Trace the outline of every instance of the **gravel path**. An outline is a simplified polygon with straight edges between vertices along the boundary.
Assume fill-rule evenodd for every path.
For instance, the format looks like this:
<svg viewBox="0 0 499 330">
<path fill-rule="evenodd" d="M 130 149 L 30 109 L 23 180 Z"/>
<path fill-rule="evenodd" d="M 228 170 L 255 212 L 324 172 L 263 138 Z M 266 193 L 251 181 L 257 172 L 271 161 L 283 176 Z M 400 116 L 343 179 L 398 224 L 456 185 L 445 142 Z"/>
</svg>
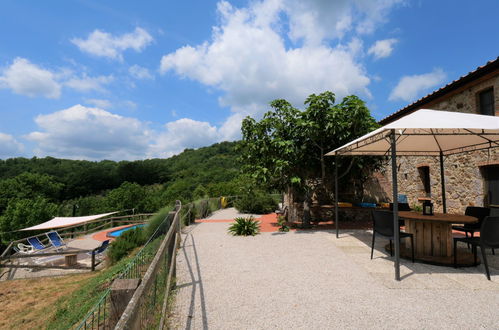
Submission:
<svg viewBox="0 0 499 330">
<path fill-rule="evenodd" d="M 336 239 L 332 232 L 311 232 L 263 233 L 254 237 L 234 237 L 227 234 L 228 223 L 201 223 L 185 228 L 181 249 L 178 253 L 177 288 L 176 304 L 171 324 L 174 329 L 323 329 L 328 328 L 355 329 L 378 328 L 430 329 L 453 328 L 499 328 L 499 262 L 493 258 L 493 281 L 487 281 L 481 267 L 456 269 L 403 262 L 401 269 L 403 280 L 399 282 L 394 281 L 392 260 L 381 250 L 384 243 L 380 238 L 374 260 L 370 260 L 370 233 L 363 231 L 342 232 L 340 239 Z"/>
</svg>

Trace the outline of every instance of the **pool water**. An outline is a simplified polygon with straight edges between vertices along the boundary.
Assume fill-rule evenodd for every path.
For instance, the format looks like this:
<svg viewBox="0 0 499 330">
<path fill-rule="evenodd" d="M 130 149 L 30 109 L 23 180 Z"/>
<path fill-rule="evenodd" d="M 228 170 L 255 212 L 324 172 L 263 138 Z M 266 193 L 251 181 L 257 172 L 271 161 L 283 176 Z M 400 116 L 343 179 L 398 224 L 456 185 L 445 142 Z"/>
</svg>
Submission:
<svg viewBox="0 0 499 330">
<path fill-rule="evenodd" d="M 129 227 L 128 227 L 113 231 L 107 233 L 106 236 L 109 237 L 115 238 L 120 236 L 123 232 L 140 227 L 142 227 L 145 225 L 143 224 L 139 224 L 141 225 L 137 225 Z"/>
</svg>

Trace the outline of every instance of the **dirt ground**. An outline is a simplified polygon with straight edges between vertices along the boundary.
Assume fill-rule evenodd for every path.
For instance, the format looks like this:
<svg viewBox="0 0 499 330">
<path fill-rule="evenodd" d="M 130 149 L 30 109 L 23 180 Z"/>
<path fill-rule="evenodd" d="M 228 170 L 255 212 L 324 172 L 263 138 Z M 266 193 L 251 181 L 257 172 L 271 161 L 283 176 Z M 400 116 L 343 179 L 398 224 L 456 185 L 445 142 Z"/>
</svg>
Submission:
<svg viewBox="0 0 499 330">
<path fill-rule="evenodd" d="M 52 317 L 56 310 L 54 303 L 62 296 L 69 295 L 80 287 L 82 281 L 93 275 L 88 273 L 58 277 L 52 277 L 32 279 L 23 279 L 0 282 L 0 315 L 0 329 L 12 329 L 16 328 L 20 329 L 43 328 L 47 321 Z"/>
</svg>

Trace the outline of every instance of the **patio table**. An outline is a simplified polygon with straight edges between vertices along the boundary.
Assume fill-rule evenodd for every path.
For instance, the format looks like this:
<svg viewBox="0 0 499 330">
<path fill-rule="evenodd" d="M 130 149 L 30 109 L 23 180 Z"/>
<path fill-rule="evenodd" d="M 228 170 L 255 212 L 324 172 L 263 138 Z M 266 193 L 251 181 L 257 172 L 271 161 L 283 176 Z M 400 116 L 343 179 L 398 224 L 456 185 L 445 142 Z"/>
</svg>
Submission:
<svg viewBox="0 0 499 330">
<path fill-rule="evenodd" d="M 453 245 L 452 224 L 472 224 L 479 220 L 475 217 L 457 214 L 434 213 L 433 215 L 423 215 L 422 213 L 410 211 L 399 211 L 399 218 L 405 220 L 405 231 L 414 235 L 414 246 L 416 259 L 426 262 L 436 264 L 453 265 Z M 463 265 L 473 265 L 473 256 L 467 249 L 458 254 L 458 264 Z M 407 249 L 403 249 L 403 254 L 407 254 Z"/>
</svg>

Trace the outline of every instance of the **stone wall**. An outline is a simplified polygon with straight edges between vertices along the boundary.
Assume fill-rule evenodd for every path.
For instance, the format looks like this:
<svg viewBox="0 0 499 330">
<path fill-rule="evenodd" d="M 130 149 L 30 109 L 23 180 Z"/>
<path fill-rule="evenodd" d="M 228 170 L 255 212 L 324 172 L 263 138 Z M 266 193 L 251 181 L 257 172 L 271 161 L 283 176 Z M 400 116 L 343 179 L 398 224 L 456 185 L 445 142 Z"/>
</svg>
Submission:
<svg viewBox="0 0 499 330">
<path fill-rule="evenodd" d="M 463 213 L 466 207 L 471 205 L 482 206 L 487 203 L 486 198 L 483 175 L 481 171 L 481 167 L 488 164 L 499 164 L 499 150 L 493 149 L 489 151 L 478 151 L 444 157 L 444 170 L 447 204 L 447 213 Z M 399 194 L 407 194 L 410 205 L 420 204 L 418 197 L 426 197 L 422 179 L 417 166 L 428 166 L 430 174 L 431 198 L 437 212 L 442 212 L 442 196 L 439 157 L 428 157 L 406 156 L 397 158 L 398 170 Z M 448 97 L 423 105 L 421 108 L 469 113 L 478 113 L 478 103 L 477 94 L 486 89 L 493 87 L 495 100 L 496 115 L 499 115 L 499 75 L 462 89 L 457 92 L 450 93 Z M 387 164 L 384 173 L 380 173 L 389 184 L 384 186 L 387 195 L 391 197 L 391 166 Z"/>
<path fill-rule="evenodd" d="M 447 213 L 463 213 L 467 206 L 484 206 L 486 203 L 486 199 L 483 175 L 481 171 L 482 166 L 490 164 L 499 164 L 499 150 L 490 150 L 490 152 L 486 151 L 481 151 L 452 155 L 444 158 L 444 170 L 446 194 Z M 417 199 L 421 197 L 427 197 L 424 190 L 423 181 L 418 170 L 418 166 L 428 166 L 430 174 L 431 198 L 436 212 L 442 212 L 442 193 L 439 157 L 417 157 L 406 156 L 397 158 L 398 170 L 398 189 L 400 194 L 406 194 L 410 205 L 422 204 Z M 391 167 L 387 167 L 385 174 L 387 180 L 391 181 Z M 391 193 L 391 182 L 389 187 L 387 187 L 387 193 Z"/>
<path fill-rule="evenodd" d="M 493 86 L 494 92 L 496 115 L 499 115 L 499 74 L 497 76 L 466 88 L 460 89 L 457 93 L 451 94 L 448 97 L 434 101 L 423 106 L 420 108 L 426 108 L 438 110 L 453 111 L 467 113 L 472 113 L 479 114 L 478 103 L 478 93 Z"/>
</svg>

